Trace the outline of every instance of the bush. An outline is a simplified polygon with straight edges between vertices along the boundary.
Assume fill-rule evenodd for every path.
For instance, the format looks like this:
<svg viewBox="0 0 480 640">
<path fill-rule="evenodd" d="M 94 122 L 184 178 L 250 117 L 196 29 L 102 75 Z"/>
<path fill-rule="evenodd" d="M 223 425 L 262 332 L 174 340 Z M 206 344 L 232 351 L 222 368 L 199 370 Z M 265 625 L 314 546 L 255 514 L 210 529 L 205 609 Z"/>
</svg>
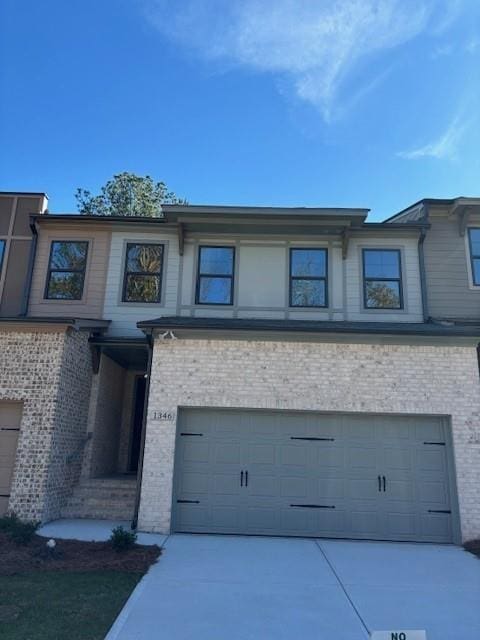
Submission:
<svg viewBox="0 0 480 640">
<path fill-rule="evenodd" d="M 28 544 L 32 539 L 36 531 L 40 525 L 40 522 L 32 521 L 22 521 L 13 513 L 0 518 L 0 530 L 8 534 L 13 541 L 18 544 Z"/>
<path fill-rule="evenodd" d="M 121 526 L 112 529 L 112 533 L 109 540 L 115 550 L 119 552 L 123 552 L 131 549 L 135 546 L 137 538 L 136 533 L 132 531 L 128 531 Z"/>
</svg>

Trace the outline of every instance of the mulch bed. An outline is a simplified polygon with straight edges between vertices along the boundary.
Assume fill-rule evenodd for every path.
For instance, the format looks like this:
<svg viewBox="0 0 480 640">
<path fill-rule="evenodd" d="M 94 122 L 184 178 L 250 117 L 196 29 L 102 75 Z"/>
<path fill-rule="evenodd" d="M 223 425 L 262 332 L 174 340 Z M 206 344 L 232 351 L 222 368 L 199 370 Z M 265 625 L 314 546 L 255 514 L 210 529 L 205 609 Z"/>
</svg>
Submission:
<svg viewBox="0 0 480 640">
<path fill-rule="evenodd" d="M 108 542 L 90 542 L 56 539 L 56 547 L 52 554 L 46 546 L 47 538 L 35 535 L 28 545 L 19 545 L 12 541 L 7 534 L 0 532 L 0 575 L 11 575 L 35 571 L 64 571 L 93 572 L 108 570 L 138 573 L 145 573 L 161 554 L 161 548 L 155 545 L 149 546 L 136 545 L 133 549 L 122 552 L 115 551 Z"/>
<path fill-rule="evenodd" d="M 463 546 L 468 551 L 475 555 L 477 555 L 480 559 L 480 539 L 475 539 L 477 540 L 473 540 L 465 542 Z"/>
</svg>

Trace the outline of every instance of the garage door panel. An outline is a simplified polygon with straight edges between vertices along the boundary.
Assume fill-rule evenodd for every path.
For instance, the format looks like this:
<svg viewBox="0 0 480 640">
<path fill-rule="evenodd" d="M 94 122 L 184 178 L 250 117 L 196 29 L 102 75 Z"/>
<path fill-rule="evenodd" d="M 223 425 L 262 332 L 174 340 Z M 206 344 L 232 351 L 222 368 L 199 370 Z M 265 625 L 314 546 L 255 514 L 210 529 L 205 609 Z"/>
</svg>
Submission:
<svg viewBox="0 0 480 640">
<path fill-rule="evenodd" d="M 174 529 L 181 530 L 255 534 L 348 537 L 368 539 L 451 541 L 453 528 L 451 510 L 450 464 L 448 444 L 424 444 L 424 442 L 445 443 L 445 427 L 439 419 L 380 415 L 332 415 L 258 411 L 226 411 L 204 410 L 210 417 L 197 421 L 190 415 L 184 420 L 180 411 L 180 431 L 201 432 L 203 436 L 177 439 L 175 498 L 199 500 L 199 504 L 182 506 L 182 514 L 174 514 Z M 190 524 L 185 524 L 187 510 Z M 248 487 L 244 474 L 248 470 Z"/>
<path fill-rule="evenodd" d="M 301 444 L 287 445 L 280 446 L 280 463 L 283 465 L 298 466 L 304 468 L 307 464 L 308 457 L 309 453 L 303 441 Z"/>
<path fill-rule="evenodd" d="M 280 480 L 280 496 L 287 498 L 305 498 L 308 494 L 309 481 L 304 477 L 282 477 Z"/>
<path fill-rule="evenodd" d="M 0 401 L 0 517 L 7 511 L 15 463 L 19 432 L 22 414 L 22 404 L 18 402 Z"/>
<path fill-rule="evenodd" d="M 323 468 L 327 467 L 332 468 L 343 468 L 345 465 L 345 449 L 338 446 L 330 446 L 322 444 L 322 446 L 316 446 L 314 452 L 315 461 L 319 468 Z"/>
</svg>

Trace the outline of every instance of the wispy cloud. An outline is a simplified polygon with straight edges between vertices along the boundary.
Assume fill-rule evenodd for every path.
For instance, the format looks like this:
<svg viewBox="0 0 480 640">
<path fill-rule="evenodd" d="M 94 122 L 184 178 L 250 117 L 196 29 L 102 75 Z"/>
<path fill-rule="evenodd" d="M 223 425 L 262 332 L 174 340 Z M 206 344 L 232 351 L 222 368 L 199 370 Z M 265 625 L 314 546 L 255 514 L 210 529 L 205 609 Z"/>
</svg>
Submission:
<svg viewBox="0 0 480 640">
<path fill-rule="evenodd" d="M 397 153 L 397 156 L 408 160 L 412 160 L 425 158 L 446 159 L 455 159 L 459 144 L 471 122 L 462 115 L 456 115 L 442 134 L 434 141 L 409 151 L 402 151 Z"/>
<path fill-rule="evenodd" d="M 410 41 L 428 28 L 443 32 L 456 16 L 459 0 L 324 0 L 202 0 L 147 0 L 147 17 L 164 35 L 188 47 L 192 47 L 206 59 L 226 62 L 289 80 L 296 97 L 317 107 L 327 122 L 334 117 L 338 106 L 343 101 L 356 102 L 355 93 L 361 95 L 378 84 L 372 76 L 383 77 L 385 73 L 365 71 L 362 65 L 382 53 L 398 47 Z M 358 72 L 361 77 L 354 90 L 348 83 Z"/>
</svg>

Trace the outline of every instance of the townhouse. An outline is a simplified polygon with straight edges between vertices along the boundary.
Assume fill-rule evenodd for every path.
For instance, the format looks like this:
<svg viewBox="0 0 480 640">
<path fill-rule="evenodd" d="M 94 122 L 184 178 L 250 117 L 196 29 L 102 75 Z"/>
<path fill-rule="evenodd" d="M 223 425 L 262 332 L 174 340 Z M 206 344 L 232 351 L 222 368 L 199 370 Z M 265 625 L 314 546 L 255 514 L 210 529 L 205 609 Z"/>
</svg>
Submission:
<svg viewBox="0 0 480 640">
<path fill-rule="evenodd" d="M 480 209 L 478 200 L 422 201 L 382 223 L 368 223 L 366 209 L 228 207 L 165 205 L 159 218 L 99 217 L 49 214 L 41 194 L 5 194 L 1 195 L 0 248 L 4 255 L 0 296 L 0 398 L 0 487 L 2 506 L 28 518 L 97 517 L 130 519 L 140 530 L 230 533 L 456 542 L 480 535 L 480 450 L 478 346 L 480 338 L 477 274 L 480 269 Z M 28 251 L 16 259 L 14 231 L 21 218 Z M 9 273 L 12 259 L 23 265 L 23 282 L 8 290 Z"/>
</svg>

